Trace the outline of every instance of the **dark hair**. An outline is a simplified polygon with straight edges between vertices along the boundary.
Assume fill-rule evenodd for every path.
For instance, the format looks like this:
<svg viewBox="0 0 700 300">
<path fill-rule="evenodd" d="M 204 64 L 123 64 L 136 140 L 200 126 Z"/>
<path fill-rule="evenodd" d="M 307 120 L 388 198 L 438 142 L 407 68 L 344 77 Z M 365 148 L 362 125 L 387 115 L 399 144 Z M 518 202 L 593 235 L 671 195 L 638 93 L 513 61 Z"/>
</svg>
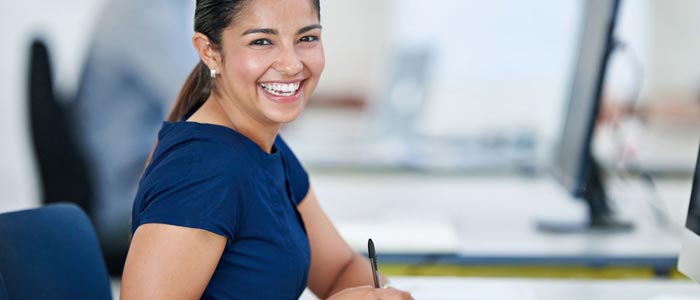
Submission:
<svg viewBox="0 0 700 300">
<path fill-rule="evenodd" d="M 221 45 L 222 32 L 230 25 L 233 20 L 241 11 L 247 2 L 253 0 L 197 0 L 194 18 L 194 31 L 204 34 L 208 37 L 213 48 L 220 49 Z M 210 95 L 214 89 L 213 82 L 210 77 L 209 68 L 201 60 L 195 67 L 185 82 L 175 102 L 174 106 L 167 119 L 172 122 L 177 122 L 196 106 L 200 106 Z M 310 0 L 320 20 L 320 0 Z"/>
</svg>

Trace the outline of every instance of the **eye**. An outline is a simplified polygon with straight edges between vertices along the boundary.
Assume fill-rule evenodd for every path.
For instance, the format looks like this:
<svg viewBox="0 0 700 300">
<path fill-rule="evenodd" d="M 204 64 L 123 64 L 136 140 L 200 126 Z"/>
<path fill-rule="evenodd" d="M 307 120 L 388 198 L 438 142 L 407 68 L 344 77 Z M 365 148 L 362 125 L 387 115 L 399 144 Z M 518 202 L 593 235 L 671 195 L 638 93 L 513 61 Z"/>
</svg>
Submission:
<svg viewBox="0 0 700 300">
<path fill-rule="evenodd" d="M 319 40 L 319 37 L 317 36 L 310 35 L 308 36 L 301 37 L 299 41 L 302 42 L 314 42 Z"/>
<path fill-rule="evenodd" d="M 266 39 L 257 39 L 250 42 L 249 46 L 250 45 L 261 46 L 271 45 L 272 44 L 270 40 Z"/>
</svg>

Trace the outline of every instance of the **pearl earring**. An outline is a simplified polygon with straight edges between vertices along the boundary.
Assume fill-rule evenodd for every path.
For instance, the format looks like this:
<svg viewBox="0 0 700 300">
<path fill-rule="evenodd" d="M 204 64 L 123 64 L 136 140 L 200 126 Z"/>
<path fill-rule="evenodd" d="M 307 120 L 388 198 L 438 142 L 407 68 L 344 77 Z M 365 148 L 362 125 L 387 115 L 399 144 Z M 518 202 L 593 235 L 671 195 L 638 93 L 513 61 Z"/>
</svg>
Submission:
<svg viewBox="0 0 700 300">
<path fill-rule="evenodd" d="M 210 76 L 212 79 L 216 79 L 217 75 L 217 72 L 215 68 L 211 68 L 213 69 L 210 69 Z"/>
</svg>

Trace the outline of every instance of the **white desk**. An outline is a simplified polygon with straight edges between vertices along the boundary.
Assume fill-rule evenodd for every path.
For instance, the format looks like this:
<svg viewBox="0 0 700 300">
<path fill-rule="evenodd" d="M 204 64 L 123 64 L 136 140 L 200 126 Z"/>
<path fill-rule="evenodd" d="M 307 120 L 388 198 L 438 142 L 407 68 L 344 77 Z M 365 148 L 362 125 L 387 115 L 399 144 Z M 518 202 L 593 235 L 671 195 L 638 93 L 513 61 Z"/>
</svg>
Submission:
<svg viewBox="0 0 700 300">
<path fill-rule="evenodd" d="M 435 299 L 448 300 L 452 299 L 499 300 L 509 299 L 528 300 L 559 300 L 563 299 L 572 300 L 627 300 L 700 300 L 700 285 L 694 282 L 653 280 L 648 281 L 636 280 L 627 281 L 595 280 L 554 280 L 532 279 L 499 279 L 465 278 L 403 277 L 394 279 L 395 285 L 411 290 L 415 299 Z"/>
<path fill-rule="evenodd" d="M 416 300 L 456 300 L 460 299 L 477 300 L 593 300 L 700 300 L 700 285 L 691 281 L 642 280 L 574 280 L 526 279 L 504 278 L 431 277 L 390 277 L 393 286 L 405 290 L 410 291 Z M 112 286 L 113 299 L 119 299 L 119 293 L 120 283 L 118 279 L 112 279 Z M 317 299 L 313 294 L 306 290 L 299 300 Z"/>
<path fill-rule="evenodd" d="M 566 280 L 497 278 L 423 277 L 395 277 L 391 279 L 393 286 L 411 292 L 415 300 L 564 300 L 700 300 L 700 284 L 688 281 L 642 280 Z M 302 295 L 301 300 L 316 299 L 308 290 Z"/>
<path fill-rule="evenodd" d="M 537 219 L 582 219 L 585 213 L 582 203 L 574 200 L 553 181 L 545 177 L 519 177 L 509 176 L 463 177 L 413 174 L 345 174 L 315 173 L 311 171 L 312 183 L 323 206 L 352 246 L 359 251 L 366 251 L 366 238 L 378 236 L 395 236 L 389 240 L 375 239 L 379 253 L 455 253 L 463 257 L 516 262 L 520 259 L 539 261 L 545 260 L 602 261 L 636 262 L 657 259 L 668 265 L 677 256 L 680 246 L 679 231 L 690 194 L 690 180 L 674 180 L 659 185 L 665 205 L 669 207 L 672 223 L 670 228 L 659 228 L 646 199 L 651 193 L 630 183 L 614 182 L 612 192 L 623 216 L 635 222 L 635 230 L 629 233 L 615 234 L 598 234 L 594 233 L 563 235 L 545 234 L 534 229 Z M 417 237 L 414 229 L 422 224 L 432 228 L 451 227 L 454 231 L 448 234 L 423 232 Z M 383 227 L 388 222 L 394 224 L 389 228 Z M 397 224 L 406 223 L 405 228 Z"/>
</svg>

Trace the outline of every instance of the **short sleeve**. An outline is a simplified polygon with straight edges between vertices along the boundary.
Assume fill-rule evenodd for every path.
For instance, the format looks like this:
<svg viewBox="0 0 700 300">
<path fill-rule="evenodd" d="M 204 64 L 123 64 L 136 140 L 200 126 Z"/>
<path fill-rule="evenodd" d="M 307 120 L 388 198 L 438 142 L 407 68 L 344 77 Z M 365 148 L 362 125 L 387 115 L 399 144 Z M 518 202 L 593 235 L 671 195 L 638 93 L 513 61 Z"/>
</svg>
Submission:
<svg viewBox="0 0 700 300">
<path fill-rule="evenodd" d="M 291 193 L 295 204 L 299 205 L 309 192 L 310 185 L 308 173 L 303 167 L 301 163 L 294 154 L 281 137 L 278 137 L 276 141 L 276 145 L 283 157 L 285 165 L 285 172 L 290 185 Z"/>
<path fill-rule="evenodd" d="M 158 162 L 142 181 L 135 204 L 139 204 L 138 211 L 134 216 L 133 231 L 141 224 L 152 223 L 159 223 L 201 229 L 226 237 L 230 242 L 235 239 L 241 212 L 243 208 L 242 201 L 245 194 L 246 185 L 240 173 L 240 166 L 236 166 L 235 162 L 225 159 L 224 155 L 231 155 L 218 149 L 216 144 L 201 142 L 184 146 L 170 153 Z"/>
</svg>

